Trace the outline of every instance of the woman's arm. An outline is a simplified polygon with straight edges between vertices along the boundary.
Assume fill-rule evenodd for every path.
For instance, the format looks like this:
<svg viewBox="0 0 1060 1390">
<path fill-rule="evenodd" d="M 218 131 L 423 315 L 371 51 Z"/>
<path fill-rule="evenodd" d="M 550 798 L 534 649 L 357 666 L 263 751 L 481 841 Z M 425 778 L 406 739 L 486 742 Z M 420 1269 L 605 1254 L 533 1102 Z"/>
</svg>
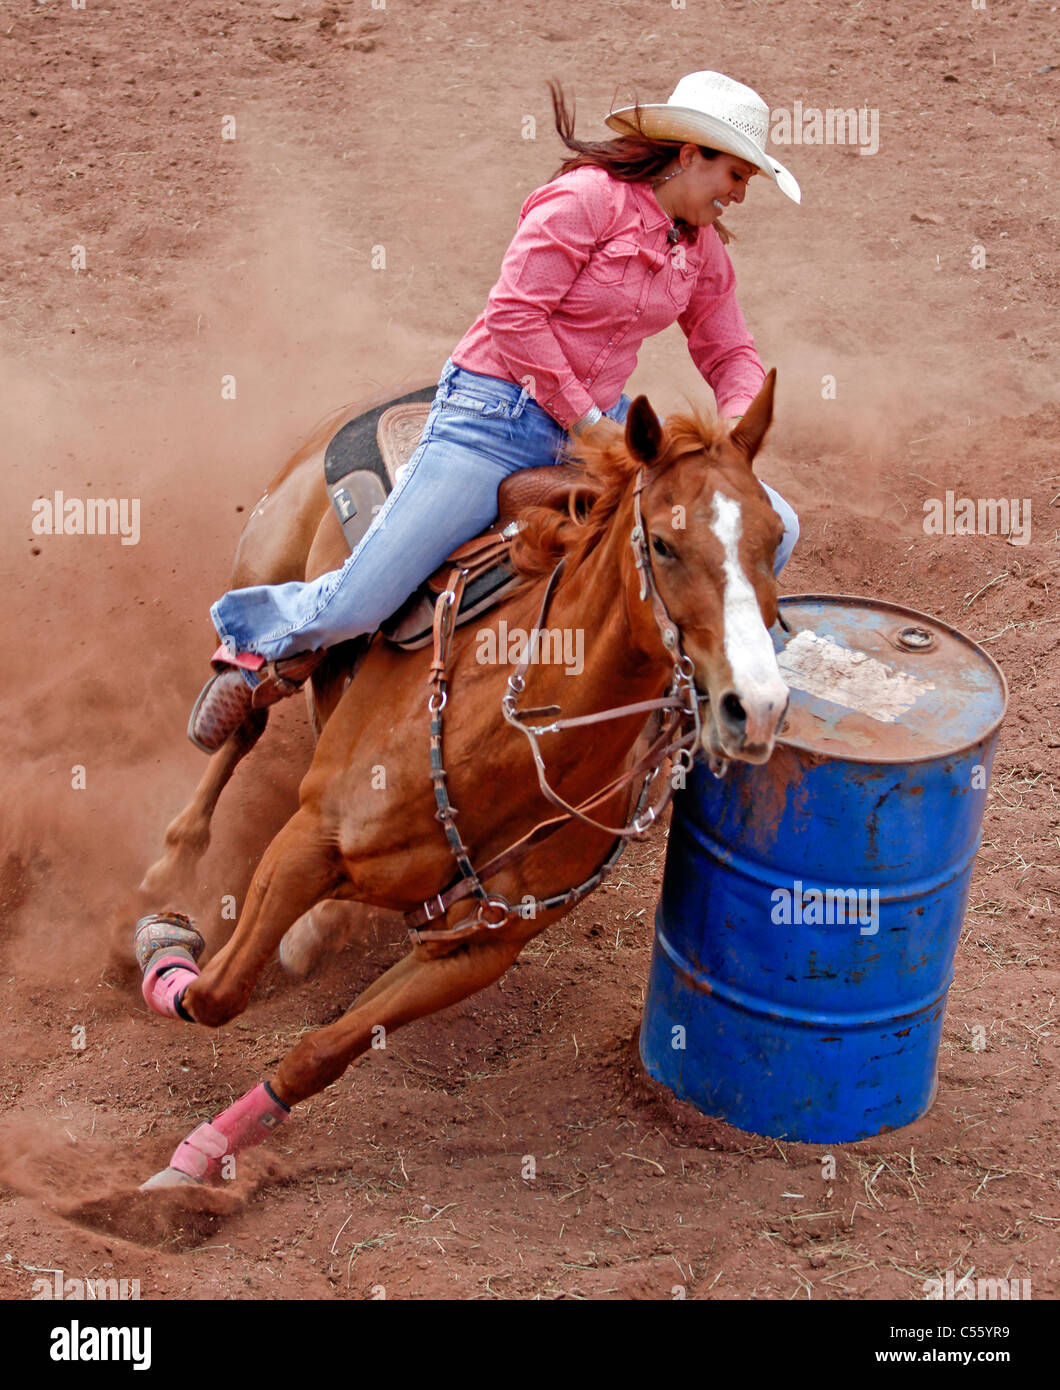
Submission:
<svg viewBox="0 0 1060 1390">
<path fill-rule="evenodd" d="M 606 233 L 614 215 L 605 177 L 564 178 L 536 190 L 525 202 L 519 226 L 502 261 L 499 279 L 491 291 L 484 314 L 486 330 L 515 381 L 533 380 L 530 390 L 539 404 L 567 429 L 597 408 L 592 397 L 577 378 L 550 326 L 550 318 Z"/>
<path fill-rule="evenodd" d="M 704 255 L 692 297 L 678 321 L 688 340 L 689 351 L 697 367 L 715 393 L 719 418 L 736 418 L 745 411 L 764 382 L 765 372 L 737 301 L 735 276 L 730 259 L 717 236 L 706 230 L 700 234 L 704 245 Z"/>
</svg>

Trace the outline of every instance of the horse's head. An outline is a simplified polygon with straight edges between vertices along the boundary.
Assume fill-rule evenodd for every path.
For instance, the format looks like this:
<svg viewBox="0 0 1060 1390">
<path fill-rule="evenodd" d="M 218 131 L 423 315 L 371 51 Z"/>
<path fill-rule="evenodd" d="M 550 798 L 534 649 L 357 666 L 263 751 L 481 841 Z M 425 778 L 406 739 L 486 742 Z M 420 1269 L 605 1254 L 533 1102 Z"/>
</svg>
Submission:
<svg viewBox="0 0 1060 1390">
<path fill-rule="evenodd" d="M 628 413 L 625 442 L 630 455 L 645 468 L 647 480 L 641 494 L 641 512 L 655 585 L 670 617 L 680 630 L 682 647 L 695 666 L 695 683 L 709 699 L 709 714 L 704 724 L 703 745 L 710 756 L 762 763 L 769 758 L 788 699 L 768 630 L 777 619 L 777 590 L 772 566 L 784 526 L 753 473 L 752 463 L 772 419 L 775 371 L 771 371 L 756 399 L 732 431 L 692 417 L 675 416 L 662 425 L 643 395 L 635 400 Z"/>
</svg>

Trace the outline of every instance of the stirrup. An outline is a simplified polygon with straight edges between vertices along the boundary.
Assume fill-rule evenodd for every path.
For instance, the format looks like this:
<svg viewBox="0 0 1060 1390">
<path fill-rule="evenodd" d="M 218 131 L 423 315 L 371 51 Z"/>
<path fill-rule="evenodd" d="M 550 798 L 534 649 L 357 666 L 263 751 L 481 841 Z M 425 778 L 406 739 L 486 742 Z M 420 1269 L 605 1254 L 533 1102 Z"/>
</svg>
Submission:
<svg viewBox="0 0 1060 1390">
<path fill-rule="evenodd" d="M 251 692 L 251 706 L 255 709 L 265 708 L 297 692 L 312 673 L 326 657 L 326 649 L 321 648 L 315 651 L 309 651 L 267 662 L 260 670 L 258 682 Z"/>
</svg>

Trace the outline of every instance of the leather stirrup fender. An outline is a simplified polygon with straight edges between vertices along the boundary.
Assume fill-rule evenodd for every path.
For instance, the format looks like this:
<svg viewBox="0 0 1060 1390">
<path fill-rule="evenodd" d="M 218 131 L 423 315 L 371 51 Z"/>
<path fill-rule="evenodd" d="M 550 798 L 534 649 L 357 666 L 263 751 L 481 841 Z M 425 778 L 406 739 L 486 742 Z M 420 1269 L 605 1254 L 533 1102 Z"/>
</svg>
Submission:
<svg viewBox="0 0 1060 1390">
<path fill-rule="evenodd" d="M 265 708 L 296 692 L 326 657 L 326 649 L 321 649 L 267 662 L 262 669 L 264 674 L 252 691 L 251 706 L 255 709 Z"/>
</svg>

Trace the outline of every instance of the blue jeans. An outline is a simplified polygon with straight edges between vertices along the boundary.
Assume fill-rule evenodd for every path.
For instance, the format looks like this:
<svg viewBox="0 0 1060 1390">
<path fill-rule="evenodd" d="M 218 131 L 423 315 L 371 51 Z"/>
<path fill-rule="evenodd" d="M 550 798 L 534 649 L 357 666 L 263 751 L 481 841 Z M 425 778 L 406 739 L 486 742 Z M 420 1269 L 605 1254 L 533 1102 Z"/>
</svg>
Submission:
<svg viewBox="0 0 1060 1390">
<path fill-rule="evenodd" d="M 312 581 L 253 587 L 228 592 L 211 607 L 211 616 L 222 642 L 235 652 L 252 652 L 270 660 L 332 645 L 377 629 L 456 548 L 495 521 L 499 483 L 518 469 L 559 463 L 569 436 L 519 385 L 464 370 L 447 360 L 419 444 L 375 520 L 341 568 Z M 777 558 L 778 574 L 798 536 L 798 520 L 782 498 L 767 488 L 771 501 L 785 522 L 785 537 Z M 605 414 L 623 422 L 631 401 L 625 395 Z M 244 671 L 250 685 L 258 678 Z"/>
</svg>

